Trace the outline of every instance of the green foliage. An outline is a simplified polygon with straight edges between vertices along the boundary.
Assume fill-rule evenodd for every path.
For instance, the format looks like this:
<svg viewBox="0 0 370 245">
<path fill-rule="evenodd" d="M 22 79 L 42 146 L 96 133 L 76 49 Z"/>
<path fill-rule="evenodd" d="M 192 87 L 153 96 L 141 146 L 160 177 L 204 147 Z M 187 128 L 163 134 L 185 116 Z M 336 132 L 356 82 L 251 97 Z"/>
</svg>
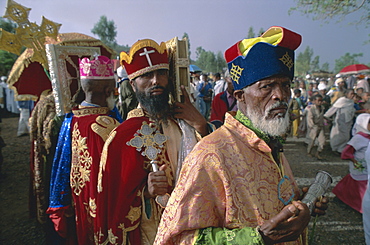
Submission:
<svg viewBox="0 0 370 245">
<path fill-rule="evenodd" d="M 9 73 L 12 67 L 18 56 L 16 55 L 3 50 L 0 50 L 0 76 L 8 76 Z M 17 26 L 15 23 L 9 20 L 2 18 L 0 18 L 0 28 L 11 33 L 15 33 L 15 30 Z"/>
<path fill-rule="evenodd" d="M 15 33 L 15 30 L 17 26 L 15 23 L 10 20 L 0 17 L 0 28 L 1 28 L 6 31 L 11 33 Z"/>
<path fill-rule="evenodd" d="M 189 60 L 191 55 L 190 46 L 190 40 L 189 35 L 185 32 L 182 37 L 182 39 L 185 38 L 187 38 L 188 42 L 188 54 Z"/>
<path fill-rule="evenodd" d="M 0 50 L 0 76 L 8 76 L 11 69 L 14 63 L 17 58 L 17 55 L 13 54 L 3 50 Z"/>
<path fill-rule="evenodd" d="M 295 0 L 297 3 L 296 7 L 290 8 L 289 13 L 293 11 L 299 11 L 308 16 L 313 16 L 314 21 L 315 20 L 321 19 L 325 20 L 332 19 L 336 17 L 341 21 L 348 15 L 355 12 L 358 17 L 357 23 L 363 23 L 367 28 L 370 23 L 370 14 L 369 16 L 370 8 L 370 0 Z"/>
<path fill-rule="evenodd" d="M 299 76 L 303 77 L 308 73 L 311 71 L 312 64 L 313 50 L 308 46 L 307 46 L 303 53 L 299 53 L 296 59 L 295 66 L 295 72 L 297 76 Z"/>
<path fill-rule="evenodd" d="M 358 57 L 362 57 L 363 55 L 362 53 L 354 54 L 346 53 L 346 54 L 342 56 L 338 59 L 335 60 L 335 65 L 334 72 L 337 73 L 343 68 L 346 66 L 354 64 L 356 64 L 360 63 L 358 59 Z"/>
<path fill-rule="evenodd" d="M 252 38 L 256 37 L 255 32 L 254 34 L 254 29 L 251 25 L 251 27 L 249 27 L 247 38 Z"/>
<path fill-rule="evenodd" d="M 128 52 L 130 50 L 130 46 L 126 45 L 120 45 L 116 43 L 110 46 L 115 52 L 116 52 L 117 56 L 123 51 Z"/>
<path fill-rule="evenodd" d="M 266 31 L 262 28 L 261 27 L 258 33 L 259 36 L 265 32 Z"/>
<path fill-rule="evenodd" d="M 200 46 L 196 48 L 196 59 L 198 60 L 199 59 L 201 54 L 204 52 L 207 52 Z"/>
<path fill-rule="evenodd" d="M 329 64 L 330 63 L 326 62 L 321 66 L 321 70 L 324 71 L 330 72 L 329 71 Z"/>
<path fill-rule="evenodd" d="M 94 34 L 98 36 L 100 40 L 108 46 L 112 48 L 113 48 L 117 45 L 116 40 L 117 33 L 116 28 L 116 26 L 113 20 L 108 20 L 106 16 L 104 14 L 103 17 L 102 15 L 97 23 L 96 23 L 91 31 Z"/>
<path fill-rule="evenodd" d="M 320 69 L 319 64 L 319 56 L 315 56 L 311 63 L 310 67 L 311 71 L 315 71 Z"/>
<path fill-rule="evenodd" d="M 201 68 L 203 72 L 208 73 L 213 72 L 211 73 L 222 72 L 227 66 L 226 61 L 224 60 L 222 52 L 219 52 L 216 54 L 211 51 L 207 51 L 205 50 L 201 47 L 197 47 L 196 49 L 196 53 L 197 59 L 195 62 L 196 65 Z"/>
</svg>

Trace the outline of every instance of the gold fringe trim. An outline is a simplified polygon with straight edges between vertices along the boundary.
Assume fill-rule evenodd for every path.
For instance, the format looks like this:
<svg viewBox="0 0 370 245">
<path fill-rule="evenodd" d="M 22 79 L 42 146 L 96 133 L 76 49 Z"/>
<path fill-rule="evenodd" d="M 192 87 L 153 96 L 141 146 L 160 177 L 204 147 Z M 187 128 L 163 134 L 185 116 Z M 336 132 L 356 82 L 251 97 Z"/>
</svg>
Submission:
<svg viewBox="0 0 370 245">
<path fill-rule="evenodd" d="M 163 42 L 162 41 L 160 45 L 153 40 L 149 39 L 144 39 L 136 42 L 131 48 L 128 55 L 126 52 L 121 52 L 120 55 L 120 62 L 122 66 L 122 60 L 124 60 L 129 64 L 132 62 L 134 54 L 139 50 L 142 48 L 147 47 L 152 47 L 156 49 L 160 54 L 162 54 L 167 51 L 166 44 Z"/>
<path fill-rule="evenodd" d="M 109 108 L 107 107 L 80 107 L 79 109 L 73 110 L 72 111 L 75 117 L 80 117 L 89 115 L 94 114 L 107 114 L 109 112 Z"/>
</svg>

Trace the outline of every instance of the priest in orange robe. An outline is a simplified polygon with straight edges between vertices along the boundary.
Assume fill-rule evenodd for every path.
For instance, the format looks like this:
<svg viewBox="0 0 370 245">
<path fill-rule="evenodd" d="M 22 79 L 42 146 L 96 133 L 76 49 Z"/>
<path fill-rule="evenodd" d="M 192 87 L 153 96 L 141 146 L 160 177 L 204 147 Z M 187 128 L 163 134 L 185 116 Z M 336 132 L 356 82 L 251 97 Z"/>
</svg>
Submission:
<svg viewBox="0 0 370 245">
<path fill-rule="evenodd" d="M 284 155 L 282 146 L 283 140 L 281 136 L 285 133 L 289 125 L 288 103 L 291 95 L 290 87 L 294 72 L 294 50 L 300 45 L 301 35 L 280 27 L 272 27 L 261 37 L 240 41 L 225 52 L 225 56 L 235 90 L 234 95 L 238 102 L 238 112 L 227 112 L 224 125 L 198 143 L 187 157 L 184 163 L 176 186 L 165 209 L 154 245 L 175 244 L 272 244 L 276 243 L 297 244 L 306 244 L 305 230 L 310 220 L 310 212 L 306 204 L 297 201 L 301 196 L 288 163 Z"/>
</svg>

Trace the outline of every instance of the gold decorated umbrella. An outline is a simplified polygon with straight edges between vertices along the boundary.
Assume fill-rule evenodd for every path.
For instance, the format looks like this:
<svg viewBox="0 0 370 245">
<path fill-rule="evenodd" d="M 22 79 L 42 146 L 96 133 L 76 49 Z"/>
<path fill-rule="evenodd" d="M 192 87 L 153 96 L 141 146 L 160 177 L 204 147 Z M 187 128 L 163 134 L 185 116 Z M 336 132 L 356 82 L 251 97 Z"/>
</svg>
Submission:
<svg viewBox="0 0 370 245">
<path fill-rule="evenodd" d="M 51 83 L 44 65 L 39 62 L 38 58 L 34 59 L 35 55 L 35 51 L 31 48 L 27 48 L 18 58 L 11 69 L 7 82 L 14 91 L 16 100 L 32 100 L 37 101 L 42 94 L 47 94 L 51 89 Z M 54 44 L 64 46 L 99 47 L 102 55 L 109 57 L 114 56 L 114 51 L 99 40 L 87 35 L 79 33 L 59 33 L 56 39 L 48 37 L 45 38 L 45 44 Z M 74 64 L 78 67 L 78 57 L 71 57 Z M 75 83 L 72 83 L 71 90 L 75 92 L 78 87 Z M 77 74 L 74 69 L 70 69 L 72 77 L 77 77 Z"/>
</svg>

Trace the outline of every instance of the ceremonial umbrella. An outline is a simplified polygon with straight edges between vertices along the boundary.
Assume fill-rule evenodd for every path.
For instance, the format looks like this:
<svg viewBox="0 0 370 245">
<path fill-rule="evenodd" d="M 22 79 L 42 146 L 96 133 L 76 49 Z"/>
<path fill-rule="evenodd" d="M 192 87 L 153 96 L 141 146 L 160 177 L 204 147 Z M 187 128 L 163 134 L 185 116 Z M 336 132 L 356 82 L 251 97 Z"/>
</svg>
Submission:
<svg viewBox="0 0 370 245">
<path fill-rule="evenodd" d="M 347 66 L 340 70 L 339 74 L 343 75 L 347 75 L 363 73 L 370 72 L 370 67 L 367 66 L 363 64 L 355 64 Z"/>
<path fill-rule="evenodd" d="M 192 64 L 190 65 L 189 66 L 189 71 L 193 73 L 199 72 L 203 71 L 197 66 Z"/>
<path fill-rule="evenodd" d="M 52 88 L 50 80 L 43 64 L 33 60 L 35 53 L 33 48 L 27 48 L 17 59 L 10 72 L 7 82 L 10 88 L 14 90 L 16 100 L 32 100 L 37 101 L 42 94 L 47 94 Z M 45 44 L 54 44 L 62 46 L 66 46 L 95 47 L 99 47 L 101 50 L 101 54 L 110 58 L 114 52 L 114 51 L 99 40 L 84 34 L 78 33 L 59 33 L 57 39 L 57 40 L 46 36 Z M 73 94 L 77 91 L 78 87 L 77 80 L 73 79 L 71 83 L 70 88 Z M 78 57 L 70 57 L 75 65 L 78 68 Z M 77 73 L 72 69 L 67 71 L 71 73 L 71 77 L 77 77 Z"/>
</svg>

